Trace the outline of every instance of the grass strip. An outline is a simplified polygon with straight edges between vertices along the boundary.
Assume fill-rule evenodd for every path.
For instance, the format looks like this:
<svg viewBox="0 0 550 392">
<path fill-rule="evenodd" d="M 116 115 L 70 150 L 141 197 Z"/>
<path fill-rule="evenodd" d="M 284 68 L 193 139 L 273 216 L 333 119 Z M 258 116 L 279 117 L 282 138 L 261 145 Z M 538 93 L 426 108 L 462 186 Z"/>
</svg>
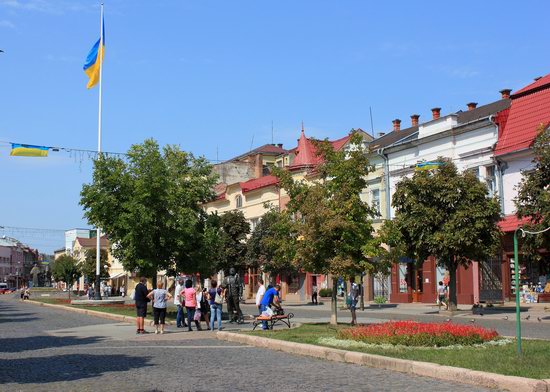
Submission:
<svg viewBox="0 0 550 392">
<path fill-rule="evenodd" d="M 410 360 L 428 362 L 506 375 L 524 377 L 536 379 L 550 379 L 550 341 L 542 340 L 523 340 L 523 354 L 521 358 L 517 356 L 515 343 L 503 345 L 489 345 L 481 347 L 471 347 L 465 346 L 455 350 L 449 349 L 427 348 L 417 349 L 409 347 L 401 349 L 378 347 L 349 347 L 348 350 Z M 294 342 L 334 347 L 328 344 L 323 344 L 335 338 L 339 330 L 350 327 L 345 325 L 331 326 L 327 324 L 305 324 L 297 328 L 271 331 L 257 331 L 245 333 L 264 337 Z"/>
</svg>

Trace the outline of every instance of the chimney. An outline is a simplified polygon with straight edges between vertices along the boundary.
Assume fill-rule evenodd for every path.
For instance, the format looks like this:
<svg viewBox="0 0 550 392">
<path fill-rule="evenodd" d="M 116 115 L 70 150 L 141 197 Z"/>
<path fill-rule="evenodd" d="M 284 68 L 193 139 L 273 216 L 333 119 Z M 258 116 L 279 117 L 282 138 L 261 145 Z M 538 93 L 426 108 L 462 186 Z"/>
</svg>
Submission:
<svg viewBox="0 0 550 392">
<path fill-rule="evenodd" d="M 477 106 L 478 103 L 476 102 L 469 102 L 471 103 L 467 103 L 468 111 L 474 110 Z"/>
<path fill-rule="evenodd" d="M 279 143 L 278 142 L 277 147 L 282 148 L 283 148 L 283 144 L 281 143 Z"/>
<path fill-rule="evenodd" d="M 254 174 L 255 178 L 259 178 L 263 176 L 263 162 L 262 155 L 260 154 L 256 154 L 255 158 L 254 167 Z"/>
<path fill-rule="evenodd" d="M 504 89 L 499 91 L 501 94 L 501 99 L 508 99 L 510 98 L 510 94 L 512 90 L 510 89 Z"/>
<path fill-rule="evenodd" d="M 437 107 L 431 109 L 432 113 L 432 119 L 435 120 L 440 118 L 440 114 L 441 108 Z"/>
<path fill-rule="evenodd" d="M 411 126 L 418 126 L 419 120 L 420 115 L 416 114 L 414 114 L 410 116 L 411 118 Z"/>
<path fill-rule="evenodd" d="M 400 119 L 396 119 L 392 121 L 393 125 L 393 131 L 397 132 L 400 131 L 400 125 L 401 121 Z"/>
</svg>

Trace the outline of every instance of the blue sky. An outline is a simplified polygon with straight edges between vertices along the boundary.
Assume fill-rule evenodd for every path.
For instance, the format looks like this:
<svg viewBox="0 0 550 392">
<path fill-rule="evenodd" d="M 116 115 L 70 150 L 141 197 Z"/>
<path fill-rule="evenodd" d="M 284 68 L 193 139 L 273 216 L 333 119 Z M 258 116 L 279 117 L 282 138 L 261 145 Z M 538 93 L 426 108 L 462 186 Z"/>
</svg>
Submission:
<svg viewBox="0 0 550 392">
<path fill-rule="evenodd" d="M 456 2 L 280 0 L 272 1 L 105 0 L 106 54 L 104 73 L 104 151 L 126 151 L 130 145 L 154 136 L 161 144 L 172 143 L 211 159 L 226 159 L 271 141 L 271 121 L 275 130 L 275 141 L 293 148 L 303 119 L 308 136 L 337 138 L 354 128 L 370 129 L 369 105 L 372 109 L 375 132 L 391 130 L 391 119 L 400 118 L 407 127 L 412 113 L 419 113 L 421 121 L 430 118 L 430 107 L 441 106 L 443 114 L 463 109 L 468 101 L 487 103 L 499 98 L 500 88 L 518 89 L 536 77 L 550 72 L 550 42 L 545 24 L 533 18 L 548 14 L 550 7 L 547 1 L 468 1 Z M 99 32 L 99 2 L 80 0 L 0 0 L 0 61 L 0 141 L 91 149 L 97 148 L 97 89 L 87 90 L 82 65 Z M 52 153 L 46 159 L 9 157 L 9 145 L 0 142 L 0 227 L 64 229 L 87 226 L 78 203 L 81 185 L 91 179 L 91 163 L 86 154 Z M 48 252 L 63 245 L 62 232 L 0 229 L 0 234 L 13 235 Z"/>
</svg>

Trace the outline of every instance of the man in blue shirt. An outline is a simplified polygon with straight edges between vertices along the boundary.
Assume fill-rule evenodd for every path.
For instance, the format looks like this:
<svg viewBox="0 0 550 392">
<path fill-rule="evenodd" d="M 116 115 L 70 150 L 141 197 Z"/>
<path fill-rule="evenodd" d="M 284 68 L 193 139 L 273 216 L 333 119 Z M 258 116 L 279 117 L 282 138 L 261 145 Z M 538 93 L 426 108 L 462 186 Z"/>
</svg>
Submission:
<svg viewBox="0 0 550 392">
<path fill-rule="evenodd" d="M 280 309 L 279 293 L 281 286 L 278 284 L 273 287 L 267 290 L 264 295 L 260 303 L 260 310 L 262 313 L 272 304 Z M 267 321 L 262 321 L 262 329 L 267 331 L 268 327 Z"/>
</svg>

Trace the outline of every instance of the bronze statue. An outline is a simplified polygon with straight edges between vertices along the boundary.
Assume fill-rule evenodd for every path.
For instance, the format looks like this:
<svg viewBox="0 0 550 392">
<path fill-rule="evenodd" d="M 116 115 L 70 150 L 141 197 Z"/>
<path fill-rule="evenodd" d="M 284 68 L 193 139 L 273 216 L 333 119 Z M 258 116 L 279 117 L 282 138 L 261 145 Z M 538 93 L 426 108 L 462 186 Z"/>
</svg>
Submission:
<svg viewBox="0 0 550 392">
<path fill-rule="evenodd" d="M 228 306 L 228 312 L 230 316 L 230 322 L 244 323 L 244 318 L 242 312 L 240 308 L 240 300 L 242 296 L 243 287 L 238 274 L 236 272 L 235 268 L 231 267 L 229 270 L 229 276 L 225 277 L 223 286 L 226 291 L 226 299 Z"/>
</svg>

